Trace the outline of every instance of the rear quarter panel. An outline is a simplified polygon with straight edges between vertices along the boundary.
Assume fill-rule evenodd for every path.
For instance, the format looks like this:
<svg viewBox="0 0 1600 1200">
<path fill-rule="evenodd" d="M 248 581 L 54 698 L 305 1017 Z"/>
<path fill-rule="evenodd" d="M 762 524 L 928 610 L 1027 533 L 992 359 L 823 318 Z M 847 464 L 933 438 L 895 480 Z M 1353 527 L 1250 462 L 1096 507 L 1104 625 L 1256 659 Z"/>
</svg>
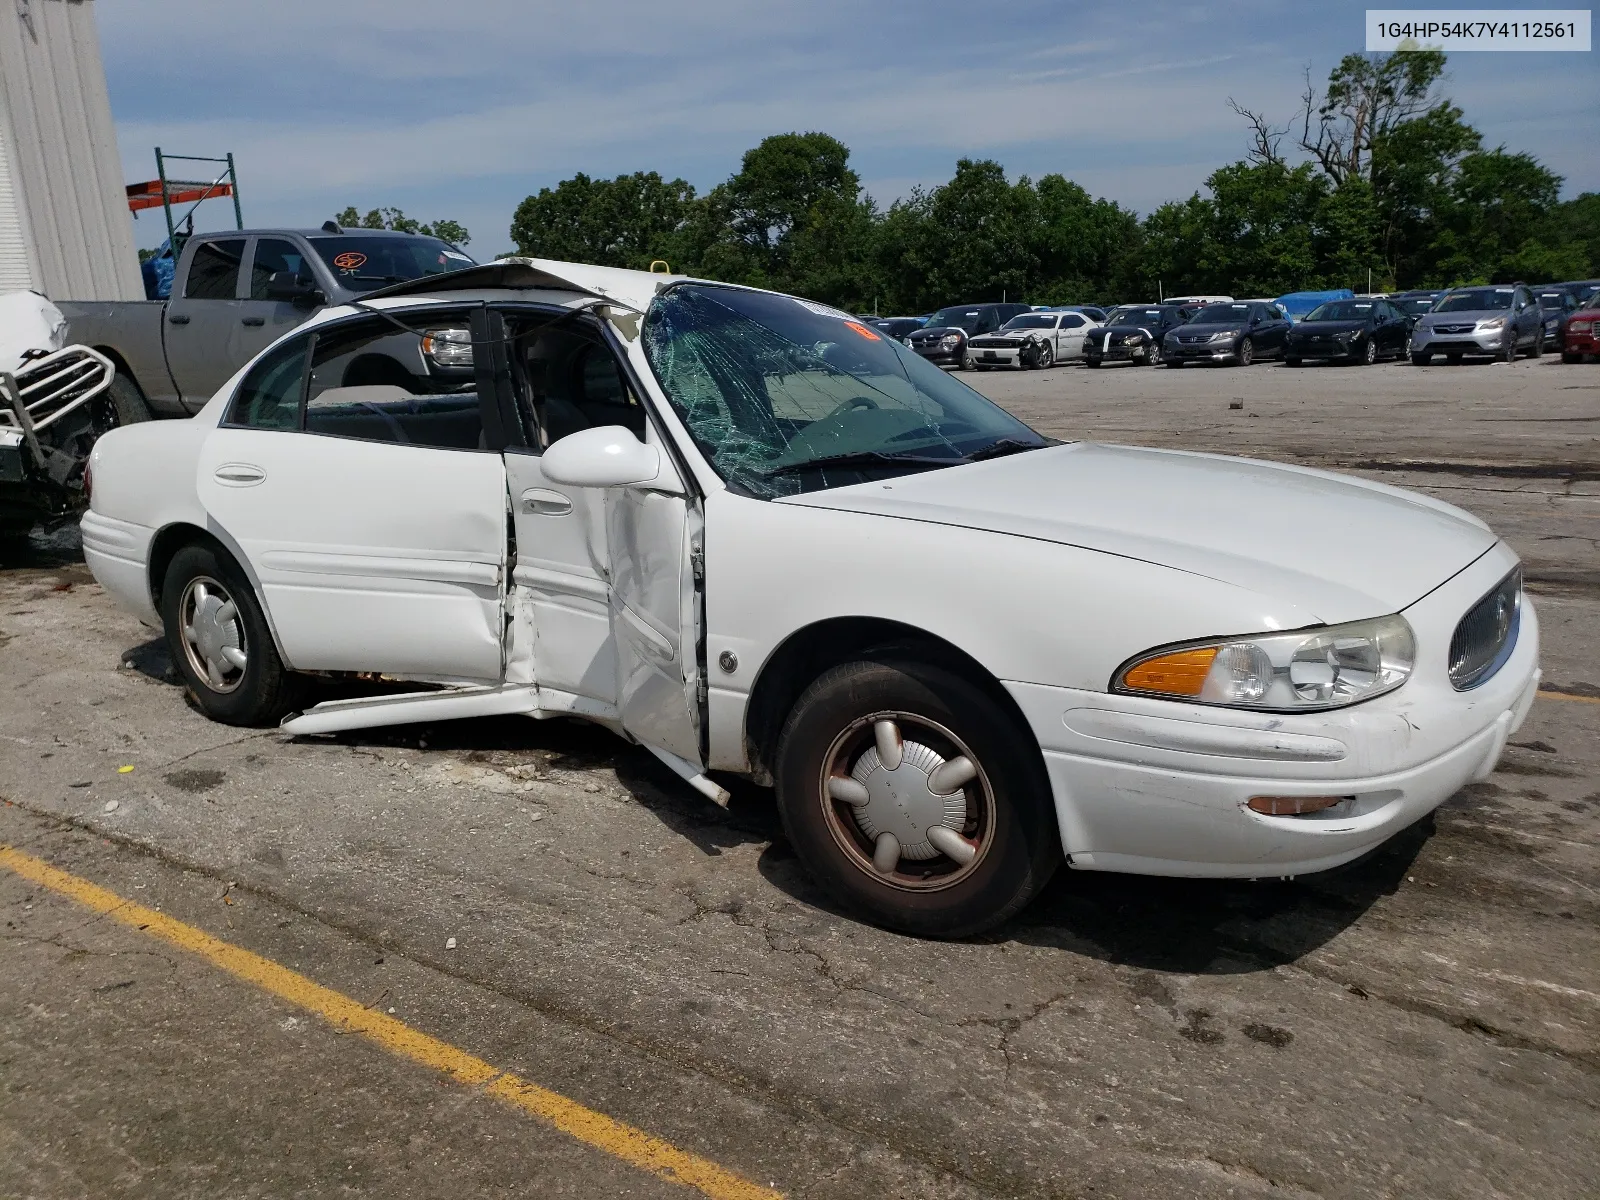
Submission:
<svg viewBox="0 0 1600 1200">
<path fill-rule="evenodd" d="M 70 341 L 102 351 L 120 364 L 140 387 L 154 411 L 162 415 L 181 415 L 185 411 L 180 404 L 166 363 L 162 322 L 166 303 L 159 301 L 120 301 L 64 302 L 59 305 L 68 322 Z"/>
</svg>

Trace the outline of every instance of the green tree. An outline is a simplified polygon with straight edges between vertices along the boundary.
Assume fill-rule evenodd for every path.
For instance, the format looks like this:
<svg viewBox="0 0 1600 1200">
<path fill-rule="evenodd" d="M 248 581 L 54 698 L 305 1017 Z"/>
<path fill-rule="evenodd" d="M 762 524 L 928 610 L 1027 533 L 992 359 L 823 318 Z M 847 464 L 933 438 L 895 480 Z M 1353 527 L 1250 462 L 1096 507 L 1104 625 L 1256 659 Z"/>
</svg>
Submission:
<svg viewBox="0 0 1600 1200">
<path fill-rule="evenodd" d="M 645 270 L 657 258 L 677 267 L 671 256 L 678 246 L 674 239 L 689 218 L 696 190 L 682 179 L 665 180 L 654 170 L 598 181 L 580 173 L 523 200 L 516 209 L 510 231 L 519 253 L 531 256 Z"/>
<path fill-rule="evenodd" d="M 401 209 L 391 207 L 371 209 L 362 217 L 354 206 L 349 206 L 333 220 L 343 228 L 387 229 L 436 237 L 461 247 L 471 241 L 467 228 L 454 220 L 442 219 L 427 224 L 406 216 Z"/>
</svg>

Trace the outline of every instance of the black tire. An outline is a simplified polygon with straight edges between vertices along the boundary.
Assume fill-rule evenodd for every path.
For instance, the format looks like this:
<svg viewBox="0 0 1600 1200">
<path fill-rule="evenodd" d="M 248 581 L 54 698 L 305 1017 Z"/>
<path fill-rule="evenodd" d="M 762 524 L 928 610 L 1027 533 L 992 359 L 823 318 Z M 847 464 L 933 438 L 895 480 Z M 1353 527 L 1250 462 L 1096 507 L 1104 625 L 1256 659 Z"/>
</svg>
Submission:
<svg viewBox="0 0 1600 1200">
<path fill-rule="evenodd" d="M 303 682 L 284 667 L 251 583 L 231 556 L 213 544 L 198 542 L 180 548 L 169 565 L 163 581 L 160 606 L 169 654 L 197 707 L 214 721 L 237 726 L 271 726 L 296 706 Z M 191 585 L 204 584 L 210 597 L 216 584 L 235 610 L 234 627 L 235 645 L 247 659 L 235 680 L 221 675 L 226 687 L 219 687 L 209 677 L 184 632 L 185 609 L 193 602 Z"/>
<path fill-rule="evenodd" d="M 1304 361 L 1298 357 L 1286 356 L 1284 360 L 1285 366 L 1295 368 L 1301 367 Z"/>
<path fill-rule="evenodd" d="M 1237 352 L 1237 365 L 1245 368 L 1254 362 L 1254 346 L 1253 339 L 1248 336 L 1242 339 Z"/>
<path fill-rule="evenodd" d="M 1041 370 L 1048 369 L 1054 365 L 1054 349 L 1049 343 L 1043 342 L 1039 344 L 1035 358 L 1034 367 Z"/>
<path fill-rule="evenodd" d="M 1517 355 L 1517 341 L 1514 330 L 1508 330 L 1505 339 L 1505 344 L 1500 357 L 1508 364 L 1515 362 Z"/>
<path fill-rule="evenodd" d="M 1162 347 L 1160 342 L 1153 342 L 1147 351 L 1145 359 L 1145 365 L 1154 366 L 1160 365 L 1164 361 L 1163 356 Z"/>
<path fill-rule="evenodd" d="M 1094 368 L 1100 368 L 1102 365 L 1102 360 L 1099 358 L 1093 358 L 1085 356 L 1085 367 Z"/>
<path fill-rule="evenodd" d="M 1370 337 L 1365 339 L 1363 348 L 1359 353 L 1353 352 L 1350 360 L 1356 365 L 1369 366 L 1375 364 L 1377 360 L 1377 347 L 1374 339 Z"/>
<path fill-rule="evenodd" d="M 1433 356 L 1431 352 L 1414 352 L 1410 354 L 1410 359 L 1413 365 L 1418 366 L 1425 366 L 1431 363 Z"/>
<path fill-rule="evenodd" d="M 804 692 L 787 719 L 779 741 L 775 776 L 778 804 L 788 838 L 800 859 L 828 894 L 875 924 L 918 936 L 945 938 L 970 936 L 1015 915 L 1045 884 L 1061 862 L 1060 836 L 1048 781 L 1036 742 L 982 689 L 955 673 L 920 662 L 897 658 L 844 664 L 825 673 Z M 907 741 L 934 748 L 946 759 L 963 752 L 979 765 L 978 775 L 949 794 L 965 796 L 968 836 L 978 852 L 966 865 L 933 850 L 931 858 L 897 857 L 888 872 L 873 867 L 874 842 L 868 841 L 850 806 L 828 795 L 839 753 L 864 759 L 874 744 L 875 720 L 891 715 Z"/>
<path fill-rule="evenodd" d="M 1537 359 L 1542 357 L 1544 352 L 1544 334 L 1542 328 L 1537 331 L 1527 355 L 1530 359 Z"/>
<path fill-rule="evenodd" d="M 116 424 L 119 427 L 151 420 L 152 414 L 141 390 L 135 382 L 125 374 L 119 372 L 114 375 L 106 395 L 115 414 Z"/>
<path fill-rule="evenodd" d="M 970 371 L 974 369 L 976 365 L 975 360 L 969 348 L 963 347 L 960 358 L 957 364 L 957 370 Z"/>
</svg>

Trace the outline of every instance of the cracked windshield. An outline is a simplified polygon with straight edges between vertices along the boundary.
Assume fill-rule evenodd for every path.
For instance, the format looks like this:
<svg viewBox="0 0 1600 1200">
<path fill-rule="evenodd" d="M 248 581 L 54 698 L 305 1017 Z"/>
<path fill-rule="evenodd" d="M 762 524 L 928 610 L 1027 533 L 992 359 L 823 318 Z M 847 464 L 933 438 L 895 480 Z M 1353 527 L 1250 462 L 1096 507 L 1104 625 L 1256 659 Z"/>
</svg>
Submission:
<svg viewBox="0 0 1600 1200">
<path fill-rule="evenodd" d="M 663 388 L 703 452 L 730 485 L 757 497 L 774 498 L 1040 448 L 1049 441 L 962 383 L 842 312 L 792 298 L 734 289 L 688 285 L 673 289 L 657 299 L 647 317 L 645 349 Z"/>
</svg>

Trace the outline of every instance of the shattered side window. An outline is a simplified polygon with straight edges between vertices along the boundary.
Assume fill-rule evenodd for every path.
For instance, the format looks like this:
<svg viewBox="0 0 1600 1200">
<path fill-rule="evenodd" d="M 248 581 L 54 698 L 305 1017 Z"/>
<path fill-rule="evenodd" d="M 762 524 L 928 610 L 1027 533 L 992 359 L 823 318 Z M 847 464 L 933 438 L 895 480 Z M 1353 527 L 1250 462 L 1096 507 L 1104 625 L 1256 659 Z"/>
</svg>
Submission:
<svg viewBox="0 0 1600 1200">
<path fill-rule="evenodd" d="M 1029 449 L 1047 444 L 1043 438 L 977 393 L 889 338 L 839 311 L 789 297 L 712 286 L 681 285 L 656 298 L 645 323 L 645 351 L 666 394 L 706 457 L 729 484 L 751 495 L 771 498 L 960 463 L 990 447 Z"/>
</svg>

